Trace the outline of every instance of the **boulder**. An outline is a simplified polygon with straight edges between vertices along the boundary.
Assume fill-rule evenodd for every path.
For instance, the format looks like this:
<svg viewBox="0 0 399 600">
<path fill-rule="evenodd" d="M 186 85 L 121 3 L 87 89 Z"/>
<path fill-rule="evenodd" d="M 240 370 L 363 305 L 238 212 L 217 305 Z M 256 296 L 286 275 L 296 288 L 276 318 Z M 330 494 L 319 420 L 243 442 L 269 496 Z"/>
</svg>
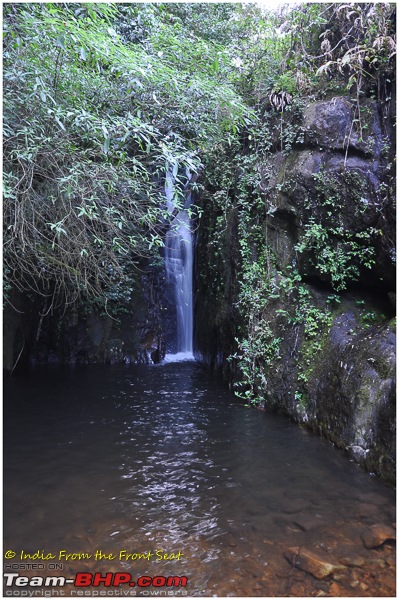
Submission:
<svg viewBox="0 0 399 600">
<path fill-rule="evenodd" d="M 325 148 L 331 150 L 353 150 L 375 156 L 380 154 L 382 145 L 382 134 L 379 120 L 377 103 L 371 100 L 364 100 L 360 106 L 360 121 L 358 112 L 359 106 L 356 102 L 344 97 L 335 97 L 328 101 L 312 103 L 306 107 L 303 120 L 304 140 L 305 145 Z M 362 124 L 361 132 L 359 128 L 359 120 Z"/>
</svg>

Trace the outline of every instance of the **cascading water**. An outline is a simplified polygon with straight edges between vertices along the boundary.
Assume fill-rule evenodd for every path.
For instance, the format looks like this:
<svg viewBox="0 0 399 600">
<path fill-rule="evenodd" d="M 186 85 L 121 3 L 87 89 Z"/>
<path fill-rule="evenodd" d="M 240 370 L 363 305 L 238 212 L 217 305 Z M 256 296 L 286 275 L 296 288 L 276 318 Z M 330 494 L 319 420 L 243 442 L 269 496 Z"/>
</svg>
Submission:
<svg viewBox="0 0 399 600">
<path fill-rule="evenodd" d="M 184 207 L 173 219 L 165 241 L 165 266 L 167 283 L 173 290 L 176 312 L 177 338 L 177 359 L 193 359 L 193 292 L 192 288 L 193 282 L 193 238 L 188 210 L 191 203 L 191 194 L 188 194 Z M 174 182 L 172 174 L 168 173 L 166 177 L 165 190 L 168 210 L 171 214 L 175 210 L 174 195 Z"/>
</svg>

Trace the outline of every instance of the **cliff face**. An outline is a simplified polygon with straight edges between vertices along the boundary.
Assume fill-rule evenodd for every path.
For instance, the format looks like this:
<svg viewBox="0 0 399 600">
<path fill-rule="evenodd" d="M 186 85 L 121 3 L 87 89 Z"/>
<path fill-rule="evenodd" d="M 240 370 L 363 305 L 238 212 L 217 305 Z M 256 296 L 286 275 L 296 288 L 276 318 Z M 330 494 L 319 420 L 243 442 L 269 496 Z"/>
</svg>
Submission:
<svg viewBox="0 0 399 600">
<path fill-rule="evenodd" d="M 168 318 L 170 308 L 165 298 L 164 273 L 162 268 L 147 269 L 143 272 L 141 282 L 137 281 L 135 288 L 126 301 L 110 302 L 111 306 L 101 306 L 93 301 L 71 307 L 61 307 L 46 311 L 46 299 L 40 298 L 33 301 L 14 290 L 11 299 L 12 304 L 5 305 L 4 322 L 4 353 L 3 368 L 8 373 L 19 370 L 29 365 L 74 365 L 160 362 L 165 352 L 165 336 L 170 335 Z"/>
<path fill-rule="evenodd" d="M 199 359 L 223 371 L 236 388 L 256 395 L 257 403 L 268 409 L 284 412 L 330 439 L 368 469 L 389 480 L 394 480 L 395 444 L 395 329 L 393 320 L 395 281 L 395 212 L 389 190 L 393 175 L 390 161 L 394 155 L 391 116 L 388 110 L 371 100 L 363 100 L 359 106 L 343 96 L 310 104 L 304 110 L 290 151 L 276 151 L 267 159 L 258 161 L 263 208 L 264 254 L 253 251 L 255 261 L 268 265 L 250 280 L 240 248 L 239 217 L 234 207 L 230 208 L 217 260 L 208 258 L 216 218 L 205 214 L 198 237 L 197 345 Z M 243 288 L 252 301 L 249 320 L 244 314 Z M 285 123 L 278 123 L 272 135 L 283 129 Z M 260 296 L 252 292 L 255 288 L 264 290 Z M 267 282 L 262 289 L 258 281 L 263 278 Z"/>
</svg>

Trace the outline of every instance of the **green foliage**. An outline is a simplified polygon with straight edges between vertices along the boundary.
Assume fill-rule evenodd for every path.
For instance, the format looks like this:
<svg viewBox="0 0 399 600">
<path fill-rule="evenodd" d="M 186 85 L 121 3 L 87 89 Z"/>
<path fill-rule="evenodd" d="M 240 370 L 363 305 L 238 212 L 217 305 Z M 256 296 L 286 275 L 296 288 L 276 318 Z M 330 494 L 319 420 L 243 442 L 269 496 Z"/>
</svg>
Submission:
<svg viewBox="0 0 399 600">
<path fill-rule="evenodd" d="M 67 306 L 85 298 L 87 307 L 105 311 L 133 296 L 143 269 L 159 260 L 159 248 L 171 217 L 165 209 L 164 188 L 167 171 L 176 177 L 175 202 L 184 203 L 188 172 L 203 176 L 190 186 L 202 194 L 202 210 L 207 213 L 209 277 L 209 298 L 223 306 L 220 319 L 237 316 L 236 346 L 231 359 L 238 371 L 237 394 L 251 405 L 266 403 L 270 373 L 278 371 L 284 334 L 292 327 L 303 335 L 296 400 L 303 410 L 306 403 L 305 385 L 331 322 L 331 305 L 363 269 L 374 266 L 373 237 L 381 231 L 371 228 L 349 233 L 337 216 L 345 213 L 342 197 L 351 197 L 360 219 L 366 209 L 367 190 L 357 174 L 347 172 L 332 176 L 322 170 L 314 177 L 314 194 L 304 199 L 303 233 L 295 247 L 299 257 L 335 288 L 328 308 L 318 307 L 296 268 L 288 267 L 278 274 L 268 238 L 275 208 L 265 194 L 265 179 L 272 176 L 270 158 L 276 150 L 288 153 L 303 140 L 301 113 L 309 100 L 339 93 L 352 93 L 358 101 L 353 126 L 362 140 L 370 120 L 358 100 L 366 94 L 386 99 L 394 72 L 394 6 L 389 4 L 329 5 L 311 3 L 269 11 L 256 4 L 214 3 L 150 3 L 116 4 L 86 3 L 25 3 L 4 5 L 4 270 L 6 291 L 14 286 L 46 297 L 46 310 L 57 304 Z M 267 98 L 272 89 L 293 94 L 293 101 L 281 114 L 271 108 Z M 230 286 L 238 290 L 236 306 L 226 307 Z M 278 192 L 298 182 L 288 179 L 276 185 Z M 364 325 L 373 323 L 373 315 L 364 313 Z M 279 303 L 280 296 L 290 298 L 291 307 Z M 237 233 L 237 247 L 231 247 L 232 232 Z"/>
<path fill-rule="evenodd" d="M 356 232 L 348 231 L 337 217 L 337 213 L 344 215 L 345 210 L 344 199 L 351 199 L 351 206 L 355 205 L 360 217 L 365 210 L 369 202 L 362 197 L 368 194 L 364 182 L 358 173 L 345 172 L 338 177 L 327 173 L 323 169 L 314 175 L 316 194 L 311 198 L 306 199 L 305 206 L 310 216 L 303 228 L 303 234 L 296 246 L 296 250 L 301 254 L 305 253 L 318 273 L 330 280 L 334 290 L 340 292 L 346 290 L 349 282 L 358 280 L 361 268 L 371 269 L 375 263 L 375 253 L 372 242 L 373 238 L 378 232 L 373 226 Z M 316 210 L 320 217 L 312 216 Z"/>
<path fill-rule="evenodd" d="M 360 321 L 363 327 L 367 329 L 374 325 L 378 325 L 386 322 L 387 318 L 383 313 L 378 312 L 374 310 L 362 310 L 360 317 Z"/>
<path fill-rule="evenodd" d="M 301 242 L 296 245 L 296 250 L 301 253 L 311 251 L 313 264 L 319 273 L 328 277 L 331 281 L 333 287 L 337 292 L 347 289 L 348 283 L 358 279 L 360 272 L 360 265 L 370 269 L 375 264 L 373 246 L 364 246 L 364 241 L 370 242 L 372 230 L 356 233 L 350 233 L 342 227 L 327 227 L 317 222 L 311 217 L 309 221 L 305 226 Z"/>
<path fill-rule="evenodd" d="M 234 170 L 229 179 L 224 181 L 230 191 L 234 193 L 234 205 L 237 212 L 240 265 L 238 281 L 238 295 L 237 308 L 241 317 L 241 324 L 239 328 L 239 337 L 234 338 L 238 349 L 230 358 L 238 369 L 240 375 L 235 383 L 235 394 L 251 405 L 263 405 L 266 397 L 268 385 L 267 368 L 273 365 L 280 355 L 280 338 L 268 324 L 267 313 L 274 287 L 272 278 L 273 268 L 273 259 L 264 239 L 265 232 L 264 225 L 265 213 L 264 202 L 260 193 L 260 175 L 257 167 L 259 156 L 269 148 L 268 134 L 267 130 L 252 130 L 249 142 L 250 151 L 246 154 L 236 154 L 234 161 Z"/>
<path fill-rule="evenodd" d="M 110 294 L 123 299 L 132 292 L 144 260 L 156 257 L 163 240 L 164 225 L 170 217 L 166 211 L 163 191 L 165 172 L 172 170 L 176 178 L 175 199 L 184 201 L 187 170 L 195 174 L 201 167 L 201 156 L 222 139 L 233 139 L 243 125 L 250 122 L 250 114 L 230 84 L 222 81 L 214 62 L 223 63 L 216 45 L 201 39 L 190 41 L 178 22 L 172 23 L 166 8 L 154 5 L 62 4 L 36 4 L 6 5 L 4 11 L 4 119 L 4 255 L 7 284 L 48 297 L 50 303 L 72 303 L 84 296 L 99 297 Z"/>
<path fill-rule="evenodd" d="M 295 323 L 303 325 L 304 339 L 301 348 L 298 366 L 298 381 L 306 383 L 313 370 L 316 359 L 323 347 L 325 339 L 325 335 L 328 331 L 332 322 L 332 314 L 329 308 L 321 309 L 315 305 L 308 289 L 302 283 L 298 288 L 298 299 L 296 304 Z"/>
<path fill-rule="evenodd" d="M 391 4 L 376 4 L 366 3 L 355 5 L 338 5 L 332 8 L 331 16 L 326 29 L 323 33 L 321 46 L 323 63 L 317 70 L 317 75 L 336 73 L 346 76 L 348 90 L 354 85 L 358 96 L 363 92 L 368 80 L 377 81 L 379 93 L 384 86 L 384 78 L 393 74 L 395 66 L 394 58 L 396 53 L 395 30 L 395 6 Z M 334 18 L 339 25 L 338 34 L 333 28 Z"/>
<path fill-rule="evenodd" d="M 353 89 L 358 96 L 373 88 L 380 98 L 386 97 L 388 80 L 394 75 L 396 46 L 395 35 L 396 8 L 394 3 L 331 4 L 307 3 L 288 10 L 282 33 L 289 42 L 289 48 L 285 57 L 285 68 L 295 70 L 299 76 L 298 83 L 300 88 L 314 91 L 321 94 L 326 93 L 326 88 L 343 91 L 343 85 L 349 90 Z"/>
<path fill-rule="evenodd" d="M 274 85 L 275 92 L 284 91 L 290 94 L 294 94 L 297 90 L 297 79 L 293 71 L 288 71 L 281 74 L 277 79 Z"/>
<path fill-rule="evenodd" d="M 236 339 L 238 350 L 231 358 L 236 360 L 241 374 L 241 379 L 235 383 L 236 393 L 238 397 L 245 399 L 247 403 L 256 405 L 263 404 L 267 390 L 267 368 L 272 366 L 275 361 L 280 358 L 279 349 L 281 339 L 275 335 L 268 323 L 267 311 L 272 287 L 272 283 L 268 274 L 268 260 L 265 254 L 254 260 L 249 260 L 248 249 L 245 244 L 242 244 L 244 257 L 238 304 L 241 312 L 245 315 L 245 321 L 243 329 L 244 336 Z"/>
</svg>

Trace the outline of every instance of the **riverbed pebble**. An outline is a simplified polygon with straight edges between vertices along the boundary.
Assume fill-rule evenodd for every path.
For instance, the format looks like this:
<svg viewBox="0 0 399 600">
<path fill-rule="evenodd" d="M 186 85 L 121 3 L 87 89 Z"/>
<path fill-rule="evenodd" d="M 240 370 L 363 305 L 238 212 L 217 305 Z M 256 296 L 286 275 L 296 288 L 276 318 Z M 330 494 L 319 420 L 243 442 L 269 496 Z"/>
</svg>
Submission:
<svg viewBox="0 0 399 600">
<path fill-rule="evenodd" d="M 334 581 L 331 585 L 330 587 L 329 594 L 327 594 L 331 597 L 341 596 L 345 595 L 344 590 L 338 583 Z"/>
<path fill-rule="evenodd" d="M 339 559 L 339 562 L 344 565 L 350 567 L 360 567 L 364 566 L 366 561 L 363 557 L 345 557 Z"/>
</svg>

